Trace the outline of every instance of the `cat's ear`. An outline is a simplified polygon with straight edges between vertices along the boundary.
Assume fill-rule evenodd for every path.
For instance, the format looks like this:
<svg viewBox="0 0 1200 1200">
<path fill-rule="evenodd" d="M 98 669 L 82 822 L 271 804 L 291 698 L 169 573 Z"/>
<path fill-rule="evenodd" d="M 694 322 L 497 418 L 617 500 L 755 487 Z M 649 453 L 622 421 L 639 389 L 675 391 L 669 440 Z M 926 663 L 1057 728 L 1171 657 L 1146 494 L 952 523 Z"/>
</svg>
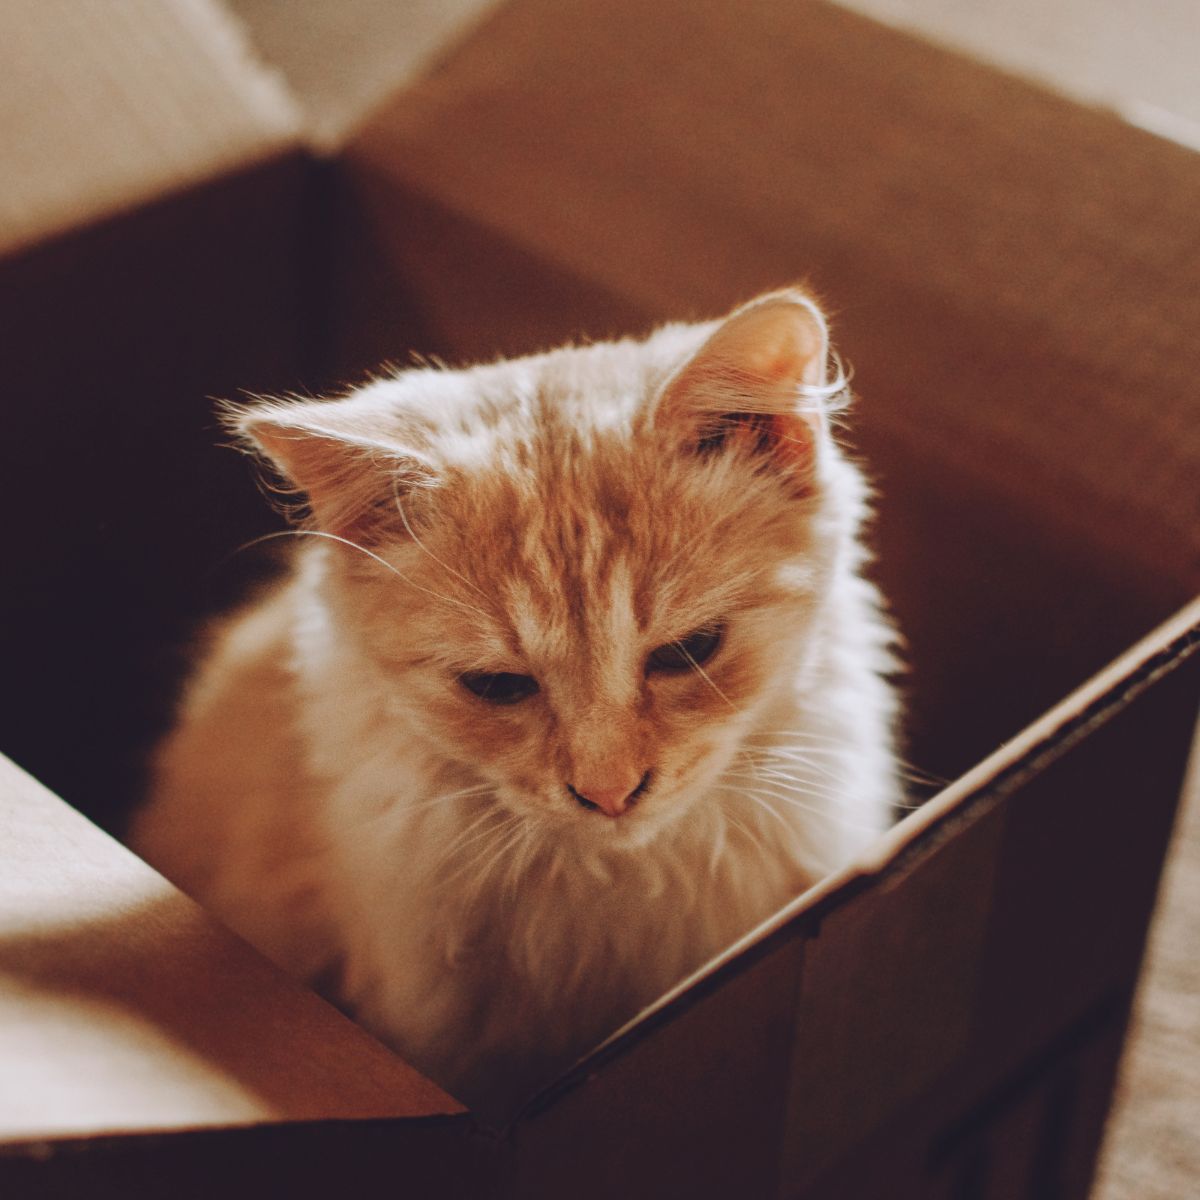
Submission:
<svg viewBox="0 0 1200 1200">
<path fill-rule="evenodd" d="M 422 452 L 398 436 L 384 432 L 372 406 L 355 397 L 336 401 L 263 402 L 249 406 L 227 406 L 223 421 L 245 447 L 267 460 L 281 478 L 276 490 L 285 496 L 298 494 L 300 511 L 306 508 L 312 522 L 323 531 L 362 544 L 375 540 L 384 531 L 404 530 L 408 520 L 406 504 L 416 490 L 430 487 L 437 479 L 433 465 Z"/>
<path fill-rule="evenodd" d="M 841 389 L 841 381 L 827 382 L 828 340 L 826 322 L 816 304 L 800 290 L 786 290 L 768 294 L 732 312 L 666 384 L 655 406 L 655 422 L 695 452 L 706 455 L 734 448 L 769 457 L 804 490 L 811 481 L 826 426 L 826 398 Z"/>
</svg>

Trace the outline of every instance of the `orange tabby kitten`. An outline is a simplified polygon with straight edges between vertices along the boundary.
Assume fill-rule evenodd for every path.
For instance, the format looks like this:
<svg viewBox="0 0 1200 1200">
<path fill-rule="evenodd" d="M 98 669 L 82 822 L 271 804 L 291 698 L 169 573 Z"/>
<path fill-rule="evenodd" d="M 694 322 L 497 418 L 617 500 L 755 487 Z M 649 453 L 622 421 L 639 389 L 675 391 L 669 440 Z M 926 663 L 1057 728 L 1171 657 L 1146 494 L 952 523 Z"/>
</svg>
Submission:
<svg viewBox="0 0 1200 1200">
<path fill-rule="evenodd" d="M 892 750 L 893 694 L 885 682 L 890 635 L 872 588 L 860 577 L 864 482 L 831 439 L 827 416 L 845 381 L 827 382 L 826 322 L 806 294 L 786 290 L 760 298 L 717 324 L 665 326 L 646 340 L 590 345 L 458 371 L 419 369 L 371 384 L 338 401 L 267 403 L 234 412 L 232 428 L 308 501 L 307 535 L 288 580 L 225 624 L 188 690 L 178 726 L 159 754 L 154 792 L 133 837 L 146 856 L 289 970 L 324 982 L 334 997 L 412 1062 L 471 1104 L 502 1110 L 823 875 L 848 862 L 885 827 L 898 792 Z"/>
</svg>

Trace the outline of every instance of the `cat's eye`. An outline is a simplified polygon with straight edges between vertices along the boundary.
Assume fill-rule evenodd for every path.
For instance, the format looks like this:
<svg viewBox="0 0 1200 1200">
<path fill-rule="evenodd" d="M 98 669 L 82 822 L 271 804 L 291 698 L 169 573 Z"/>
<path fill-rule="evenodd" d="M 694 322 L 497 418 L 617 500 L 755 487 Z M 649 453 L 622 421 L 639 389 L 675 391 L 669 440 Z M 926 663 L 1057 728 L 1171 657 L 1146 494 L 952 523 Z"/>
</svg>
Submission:
<svg viewBox="0 0 1200 1200">
<path fill-rule="evenodd" d="M 684 672 L 704 663 L 714 655 L 721 642 L 723 630 L 718 626 L 708 626 L 660 647 L 651 652 L 647 661 L 647 671 Z"/>
<path fill-rule="evenodd" d="M 509 705 L 517 703 L 536 693 L 539 689 L 538 683 L 532 676 L 506 672 L 466 672 L 458 676 L 459 682 L 469 691 L 480 698 L 497 705 Z"/>
</svg>

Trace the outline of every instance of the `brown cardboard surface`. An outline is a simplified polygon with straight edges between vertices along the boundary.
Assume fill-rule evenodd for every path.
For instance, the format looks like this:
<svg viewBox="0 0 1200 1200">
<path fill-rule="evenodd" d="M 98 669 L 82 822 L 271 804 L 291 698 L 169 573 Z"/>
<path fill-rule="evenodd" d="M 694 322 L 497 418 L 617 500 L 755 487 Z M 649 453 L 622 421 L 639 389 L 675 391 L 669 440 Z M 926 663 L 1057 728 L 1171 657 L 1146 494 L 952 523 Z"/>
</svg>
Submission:
<svg viewBox="0 0 1200 1200">
<path fill-rule="evenodd" d="M 301 289 L 300 251 L 308 218 L 298 119 L 285 90 L 256 60 L 221 6 L 211 0 L 137 0 L 117 5 L 22 2 L 0 8 L 0 123 L 5 165 L 0 197 L 0 326 L 3 330 L 4 437 L 0 441 L 0 506 L 23 515 L 8 528 L 8 568 L 0 609 L 0 748 L 99 819 L 115 825 L 130 802 L 144 749 L 168 720 L 180 644 L 230 584 L 231 572 L 216 566 L 244 537 L 265 527 L 252 487 L 239 463 L 215 447 L 212 396 L 298 384 L 308 325 Z"/>
<path fill-rule="evenodd" d="M 202 180 L 277 155 L 281 148 L 295 143 L 301 126 L 289 94 L 254 58 L 220 5 L 209 0 L 132 0 L 116 5 L 77 4 L 69 0 L 17 0 L 0 8 L 0 38 L 5 68 L 0 73 L 0 123 L 4 147 L 4 186 L 0 191 L 0 253 L 9 252 Z"/>
<path fill-rule="evenodd" d="M 974 1010 L 987 950 L 982 936 L 993 902 L 996 851 L 1004 835 L 1004 812 L 996 811 L 960 831 L 953 845 L 932 856 L 927 866 L 857 896 L 825 918 L 805 949 L 805 983 L 796 1008 L 787 1126 L 792 1135 L 786 1140 L 781 1176 L 795 1185 L 818 1178 L 900 1108 L 923 1094 L 970 1051 Z"/>
<path fill-rule="evenodd" d="M 964 1196 L 1061 1196 L 1079 1200 L 1086 1196 L 1094 1140 L 1102 1122 L 1122 1033 L 1125 1007 L 1118 1003 L 1097 1008 L 1051 1043 L 1023 1058 L 992 1062 L 992 1084 L 980 1090 L 980 1076 L 945 1075 L 930 1092 L 913 1101 L 886 1125 L 860 1140 L 854 1151 L 811 1187 L 785 1189 L 781 1195 L 809 1200 L 842 1200 L 846 1197 L 894 1197 L 898 1200 L 957 1200 Z M 957 1123 L 946 1118 L 955 1112 L 962 1118 Z"/>
<path fill-rule="evenodd" d="M 815 1197 L 886 1194 L 904 1197 L 1041 1194 L 1081 1198 L 1086 1195 L 1156 885 L 1157 867 L 1168 839 L 1200 690 L 1200 624 L 1192 624 L 1191 657 L 1165 675 L 1151 673 L 1152 683 L 1126 704 L 1105 709 L 1105 725 L 1076 740 L 1065 737 L 1059 757 L 994 781 L 1004 799 L 981 789 L 977 805 L 984 823 L 1003 813 L 1003 836 L 991 875 L 993 904 L 976 933 L 980 964 L 969 999 L 969 1040 L 931 1086 L 897 1106 L 807 1193 Z M 959 858 L 964 841 L 961 823 L 973 820 L 970 800 L 935 848 L 916 862 L 912 874 L 919 877 L 940 854 Z M 797 1182 L 808 1178 L 804 1140 L 820 1154 L 824 1144 L 799 1126 L 790 1152 Z M 899 904 L 880 916 L 901 928 L 912 912 Z M 1094 710 L 1086 689 L 1071 700 L 1080 715 Z M 934 989 L 953 991 L 962 981 L 951 973 L 933 982 Z M 887 893 L 875 888 L 863 900 L 876 905 Z M 956 905 L 963 892 L 955 887 L 943 897 Z"/>
<path fill-rule="evenodd" d="M 7 761 L 0 763 L 0 1142 L 105 1132 L 226 1126 L 282 1119 L 419 1116 L 460 1112 L 460 1106 L 305 988 L 283 976 L 138 859 Z"/>
<path fill-rule="evenodd" d="M 670 1019 L 642 1031 L 611 1060 L 583 1073 L 573 1086 L 534 1108 L 514 1132 L 517 1195 L 530 1197 L 695 1196 L 771 1196 L 777 1184 L 777 1146 L 784 1115 L 794 1005 L 804 968 L 800 943 L 787 940 L 756 960 L 754 967 L 670 1014 Z"/>
<path fill-rule="evenodd" d="M 447 361 L 487 360 L 500 354 L 518 354 L 577 338 L 619 336 L 650 327 L 651 317 L 637 305 L 580 279 L 562 266 L 417 193 L 396 188 L 386 174 L 377 177 L 371 164 L 340 164 L 331 189 L 338 218 L 332 260 L 328 376 L 335 380 L 354 379 L 388 361 L 404 366 L 410 349 L 446 357 Z"/>
<path fill-rule="evenodd" d="M 290 1200 L 327 1200 L 332 1196 L 411 1196 L 426 1200 L 468 1200 L 514 1197 L 508 1185 L 512 1174 L 511 1155 L 472 1131 L 469 1117 L 453 1116 L 402 1120 L 360 1120 L 277 1123 L 231 1129 L 183 1130 L 169 1134 L 129 1134 L 8 1146 L 0 1144 L 0 1188 L 22 1200 L 148 1200 L 210 1200 L 214 1197 L 286 1197 Z"/>
<path fill-rule="evenodd" d="M 0 260 L 0 326 L 4 331 L 4 435 L 0 440 L 0 507 L 22 516 L 7 527 L 5 585 L 0 593 L 0 749 L 101 822 L 116 825 L 133 799 L 146 748 L 171 719 L 174 685 L 198 621 L 228 599 L 245 572 L 236 548 L 272 522 L 245 464 L 220 444 L 211 397 L 238 395 L 241 388 L 284 388 L 296 384 L 303 352 L 302 266 L 297 251 L 304 235 L 303 160 L 289 155 L 182 192 Z"/>
</svg>

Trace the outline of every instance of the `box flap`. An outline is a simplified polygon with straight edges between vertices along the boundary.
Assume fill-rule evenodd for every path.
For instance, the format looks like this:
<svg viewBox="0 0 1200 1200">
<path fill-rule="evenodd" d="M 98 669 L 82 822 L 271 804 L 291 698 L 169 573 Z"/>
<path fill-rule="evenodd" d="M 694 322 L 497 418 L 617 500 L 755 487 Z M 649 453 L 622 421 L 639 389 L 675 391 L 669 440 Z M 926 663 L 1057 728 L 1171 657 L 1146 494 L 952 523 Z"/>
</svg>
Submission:
<svg viewBox="0 0 1200 1200">
<path fill-rule="evenodd" d="M 303 986 L 287 978 L 121 846 L 10 763 L 0 758 L 0 1062 L 0 1143 L 105 1132 L 240 1125 L 282 1119 L 421 1116 L 462 1112 L 461 1106 Z"/>
<path fill-rule="evenodd" d="M 0 73 L 0 126 L 4 131 L 4 186 L 0 190 L 0 253 L 10 252 L 65 230 L 131 208 L 155 196 L 263 159 L 295 143 L 299 130 L 298 114 L 285 88 L 254 57 L 223 9 L 211 0 L 135 0 L 113 5 L 80 4 L 67 0 L 29 0 L 0 7 L 0 42 L 4 47 L 4 69 Z"/>
<path fill-rule="evenodd" d="M 319 145 L 331 146 L 391 92 L 411 81 L 487 10 L 496 6 L 497 0 L 407 0 L 402 5 L 386 0 L 283 0 L 224 0 L 226 7 L 242 21 L 264 59 L 282 71 L 291 90 L 305 111 L 311 135 Z"/>
</svg>

